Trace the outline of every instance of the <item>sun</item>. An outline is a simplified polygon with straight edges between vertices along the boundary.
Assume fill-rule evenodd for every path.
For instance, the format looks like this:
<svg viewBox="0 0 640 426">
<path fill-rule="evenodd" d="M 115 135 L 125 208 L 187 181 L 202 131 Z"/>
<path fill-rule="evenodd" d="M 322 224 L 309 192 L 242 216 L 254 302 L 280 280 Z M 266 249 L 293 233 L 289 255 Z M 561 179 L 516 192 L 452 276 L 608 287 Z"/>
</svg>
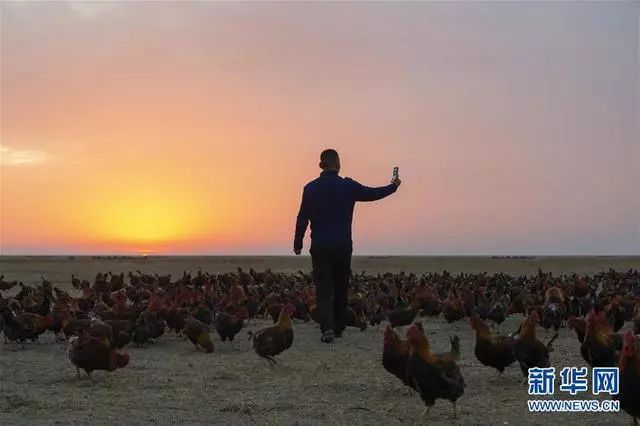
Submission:
<svg viewBox="0 0 640 426">
<path fill-rule="evenodd" d="M 164 190 L 162 186 L 157 186 L 157 190 L 147 191 L 124 190 L 116 191 L 109 195 L 102 194 L 99 200 L 109 200 L 108 202 L 98 201 L 91 208 L 87 225 L 93 238 L 101 242 L 116 246 L 137 247 L 136 252 L 152 253 L 155 247 L 173 242 L 187 240 L 202 231 L 203 222 L 198 200 L 188 194 Z"/>
<path fill-rule="evenodd" d="M 188 228 L 189 218 L 179 209 L 167 204 L 149 201 L 135 206 L 114 209 L 105 221 L 105 230 L 109 238 L 124 242 L 155 243 L 176 239 L 186 235 Z"/>
</svg>

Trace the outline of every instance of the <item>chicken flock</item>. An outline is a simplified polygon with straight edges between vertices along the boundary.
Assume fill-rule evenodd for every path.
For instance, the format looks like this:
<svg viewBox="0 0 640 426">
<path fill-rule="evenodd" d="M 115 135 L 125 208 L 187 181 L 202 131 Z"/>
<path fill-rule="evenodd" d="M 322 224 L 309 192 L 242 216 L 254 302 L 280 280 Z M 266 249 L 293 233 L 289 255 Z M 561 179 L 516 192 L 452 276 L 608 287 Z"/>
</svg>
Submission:
<svg viewBox="0 0 640 426">
<path fill-rule="evenodd" d="M 407 273 L 369 275 L 362 273 L 352 275 L 349 293 L 348 326 L 364 330 L 384 323 L 382 367 L 419 395 L 428 411 L 438 398 L 450 401 L 456 417 L 456 401 L 463 396 L 466 384 L 458 361 L 461 351 L 458 336 L 450 336 L 451 351 L 444 353 L 433 353 L 420 321 L 441 316 L 448 322 L 467 320 L 475 335 L 474 355 L 482 365 L 496 370 L 499 375 L 516 362 L 526 380 L 530 368 L 550 366 L 553 343 L 562 327 L 568 329 L 577 337 L 576 349 L 591 367 L 620 367 L 620 392 L 615 398 L 636 423 L 640 415 L 640 331 L 640 271 L 619 272 L 612 270 L 589 276 L 567 275 L 556 276 L 540 271 L 533 276 L 434 273 L 419 275 Z M 73 295 L 55 286 L 43 277 L 42 282 L 32 286 L 0 277 L 0 328 L 6 344 L 36 342 L 42 333 L 53 332 L 57 342 L 66 342 L 69 361 L 89 376 L 96 370 L 112 371 L 127 367 L 131 358 L 123 349 L 128 345 L 147 346 L 169 331 L 191 342 L 197 350 L 214 353 L 213 331 L 235 349 L 234 340 L 249 321 L 263 317 L 272 318 L 273 325 L 248 334 L 256 354 L 273 366 L 277 356 L 294 344 L 294 322 L 316 320 L 316 303 L 311 275 L 300 271 L 294 274 L 250 270 L 246 272 L 239 268 L 237 272 L 218 274 L 184 272 L 178 279 L 137 271 L 126 274 L 98 273 L 92 283 L 72 275 Z M 500 326 L 508 315 L 519 315 L 523 319 L 518 329 L 500 335 Z M 628 323 L 630 330 L 623 334 L 619 331 Z M 546 336 L 541 340 L 537 334 L 540 327 Z"/>
</svg>

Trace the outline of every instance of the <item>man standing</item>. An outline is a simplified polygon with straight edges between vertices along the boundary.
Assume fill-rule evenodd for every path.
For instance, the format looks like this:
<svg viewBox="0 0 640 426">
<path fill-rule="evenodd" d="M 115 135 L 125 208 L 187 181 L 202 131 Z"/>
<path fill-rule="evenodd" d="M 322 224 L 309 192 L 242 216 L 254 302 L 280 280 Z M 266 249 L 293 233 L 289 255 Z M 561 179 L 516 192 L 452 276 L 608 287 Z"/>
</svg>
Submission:
<svg viewBox="0 0 640 426">
<path fill-rule="evenodd" d="M 394 193 L 402 182 L 396 176 L 389 185 L 375 188 L 364 186 L 349 178 L 339 177 L 340 163 L 338 153 L 331 148 L 321 152 L 320 161 L 321 172 L 320 177 L 308 183 L 304 188 L 301 205 L 297 218 L 294 241 L 294 254 L 300 255 L 303 245 L 303 239 L 308 223 L 311 222 L 311 252 L 313 271 L 313 278 L 316 289 L 317 311 L 322 333 L 321 341 L 332 344 L 334 337 L 341 337 L 345 327 L 348 298 L 348 289 L 351 272 L 352 239 L 351 228 L 355 201 L 376 201 Z"/>
</svg>

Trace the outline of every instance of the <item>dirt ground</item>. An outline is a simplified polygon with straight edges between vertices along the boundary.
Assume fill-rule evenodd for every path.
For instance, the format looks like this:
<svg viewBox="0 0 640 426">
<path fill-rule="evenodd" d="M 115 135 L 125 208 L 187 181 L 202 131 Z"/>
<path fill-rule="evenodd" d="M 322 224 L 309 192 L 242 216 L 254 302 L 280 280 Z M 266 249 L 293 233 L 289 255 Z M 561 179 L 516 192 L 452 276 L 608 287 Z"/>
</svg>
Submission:
<svg viewBox="0 0 640 426">
<path fill-rule="evenodd" d="M 39 282 L 41 274 L 55 284 L 65 284 L 70 282 L 70 275 L 74 273 L 84 279 L 93 279 L 96 273 L 110 271 L 115 273 L 139 270 L 148 273 L 181 275 L 184 270 L 196 271 L 200 268 L 210 273 L 233 271 L 239 266 L 246 270 L 252 267 L 260 271 L 270 267 L 273 271 L 294 272 L 300 270 L 309 271 L 311 267 L 310 256 L 207 256 L 127 257 L 57 256 L 0 256 L 0 274 L 4 274 L 6 280 L 23 280 L 27 282 Z M 624 270 L 631 268 L 640 268 L 640 256 L 584 256 L 562 257 L 527 257 L 509 258 L 438 256 L 353 256 L 352 269 L 356 272 L 378 273 L 407 271 L 417 273 L 440 272 L 446 270 L 452 273 L 481 273 L 536 274 L 540 267 L 546 272 L 592 274 L 597 273 L 609 268 Z"/>
<path fill-rule="evenodd" d="M 423 321 L 425 329 L 435 351 L 449 350 L 449 335 L 457 334 L 461 340 L 462 356 L 460 365 L 468 387 L 458 402 L 458 419 L 453 419 L 451 403 L 439 400 L 428 415 L 423 415 L 424 406 L 417 395 L 409 396 L 398 380 L 386 372 L 381 365 L 382 329 L 350 330 L 332 346 L 319 343 L 319 330 L 314 323 L 296 323 L 294 343 L 291 349 L 278 357 L 279 363 L 274 369 L 254 354 L 244 330 L 238 336 L 238 353 L 214 336 L 216 348 L 212 355 L 199 352 L 189 343 L 171 334 L 163 336 L 157 343 L 144 348 L 127 347 L 131 357 L 130 366 L 112 373 L 96 372 L 93 385 L 87 378 L 78 379 L 65 354 L 65 345 L 55 343 L 52 335 L 44 335 L 40 344 L 0 345 L 0 425 L 61 423 L 104 424 L 182 423 L 199 424 L 456 424 L 631 424 L 630 417 L 625 414 L 531 414 L 526 410 L 527 390 L 518 367 L 514 364 L 498 379 L 494 370 L 479 365 L 473 353 L 474 338 L 467 320 L 451 324 L 439 319 Z M 195 269 L 199 266 L 210 272 L 233 269 L 236 265 L 289 270 L 309 269 L 307 258 L 294 259 L 279 267 L 277 258 L 204 258 L 128 259 L 121 260 L 4 258 L 0 259 L 0 271 L 7 280 L 20 279 L 31 282 L 42 274 L 68 291 L 71 272 L 90 280 L 98 270 L 115 272 L 133 270 L 181 273 L 183 269 Z M 354 269 L 365 268 L 369 271 L 406 269 L 418 272 L 442 265 L 454 272 L 464 270 L 464 261 L 450 258 L 426 259 L 422 264 L 412 257 L 403 265 L 401 258 L 363 258 L 354 260 Z M 640 266 L 639 258 L 552 258 L 546 270 L 590 272 L 611 266 L 621 269 Z M 584 366 L 574 333 L 563 328 L 552 355 L 552 366 Z M 511 260 L 470 258 L 468 270 L 488 270 L 506 264 L 505 271 L 528 273 L 545 264 L 539 259 Z M 501 327 L 506 332 L 516 328 L 521 318 L 511 317 Z M 254 330 L 269 324 L 263 320 L 248 326 L 246 330 Z M 594 398 L 587 394 L 577 397 Z M 571 399 L 563 393 L 561 399 Z"/>
</svg>

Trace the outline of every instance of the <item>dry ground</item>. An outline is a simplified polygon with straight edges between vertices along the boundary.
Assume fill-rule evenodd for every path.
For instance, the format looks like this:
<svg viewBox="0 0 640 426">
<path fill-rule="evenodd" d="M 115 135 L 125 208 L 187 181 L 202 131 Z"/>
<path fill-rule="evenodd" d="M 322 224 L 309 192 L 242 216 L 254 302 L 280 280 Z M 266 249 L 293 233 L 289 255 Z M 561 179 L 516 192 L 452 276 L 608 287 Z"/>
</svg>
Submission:
<svg viewBox="0 0 640 426">
<path fill-rule="evenodd" d="M 295 323 L 294 346 L 279 357 L 279 363 L 274 369 L 253 354 L 244 330 L 238 337 L 240 352 L 235 352 L 215 336 L 216 349 L 213 354 L 198 353 L 192 345 L 170 334 L 162 337 L 157 344 L 142 348 L 128 348 L 132 361 L 127 368 L 111 373 L 96 372 L 93 386 L 86 378 L 77 379 L 73 368 L 66 358 L 64 345 L 54 344 L 52 335 L 44 335 L 41 344 L 0 345 L 0 424 L 37 424 L 60 423 L 111 424 L 175 423 L 268 424 L 425 424 L 540 424 L 552 422 L 562 424 L 631 424 L 627 414 L 528 414 L 526 406 L 527 394 L 519 369 L 512 365 L 499 380 L 494 371 L 479 365 L 473 354 L 473 336 L 467 321 L 447 325 L 441 319 L 424 321 L 426 331 L 436 351 L 448 350 L 448 335 L 457 334 L 461 337 L 462 357 L 460 364 L 468 387 L 458 405 L 458 419 L 453 419 L 451 404 L 440 400 L 426 417 L 422 415 L 424 406 L 416 395 L 407 397 L 399 381 L 384 371 L 381 365 L 382 330 L 371 329 L 362 332 L 351 330 L 333 346 L 320 344 L 318 327 L 312 323 Z M 0 271 L 8 279 L 36 280 L 41 273 L 67 290 L 71 272 L 90 279 L 99 270 L 136 270 L 180 273 L 184 269 L 194 269 L 201 265 L 205 271 L 232 270 L 237 265 L 288 270 L 309 269 L 307 258 L 187 258 L 107 260 L 0 258 Z M 354 260 L 354 270 L 364 268 L 372 272 L 404 269 L 419 272 L 429 270 L 494 270 L 499 267 L 511 272 L 535 272 L 539 265 L 548 270 L 590 272 L 612 266 L 622 269 L 639 266 L 638 258 L 581 258 L 551 259 L 546 264 L 540 259 L 514 260 L 466 259 L 448 258 L 408 258 L 360 258 Z M 563 328 L 552 355 L 552 364 L 557 367 L 583 365 L 575 336 Z M 503 330 L 514 330 L 520 318 L 511 317 L 503 326 Z M 249 325 L 249 330 L 265 326 L 265 321 Z"/>
</svg>

